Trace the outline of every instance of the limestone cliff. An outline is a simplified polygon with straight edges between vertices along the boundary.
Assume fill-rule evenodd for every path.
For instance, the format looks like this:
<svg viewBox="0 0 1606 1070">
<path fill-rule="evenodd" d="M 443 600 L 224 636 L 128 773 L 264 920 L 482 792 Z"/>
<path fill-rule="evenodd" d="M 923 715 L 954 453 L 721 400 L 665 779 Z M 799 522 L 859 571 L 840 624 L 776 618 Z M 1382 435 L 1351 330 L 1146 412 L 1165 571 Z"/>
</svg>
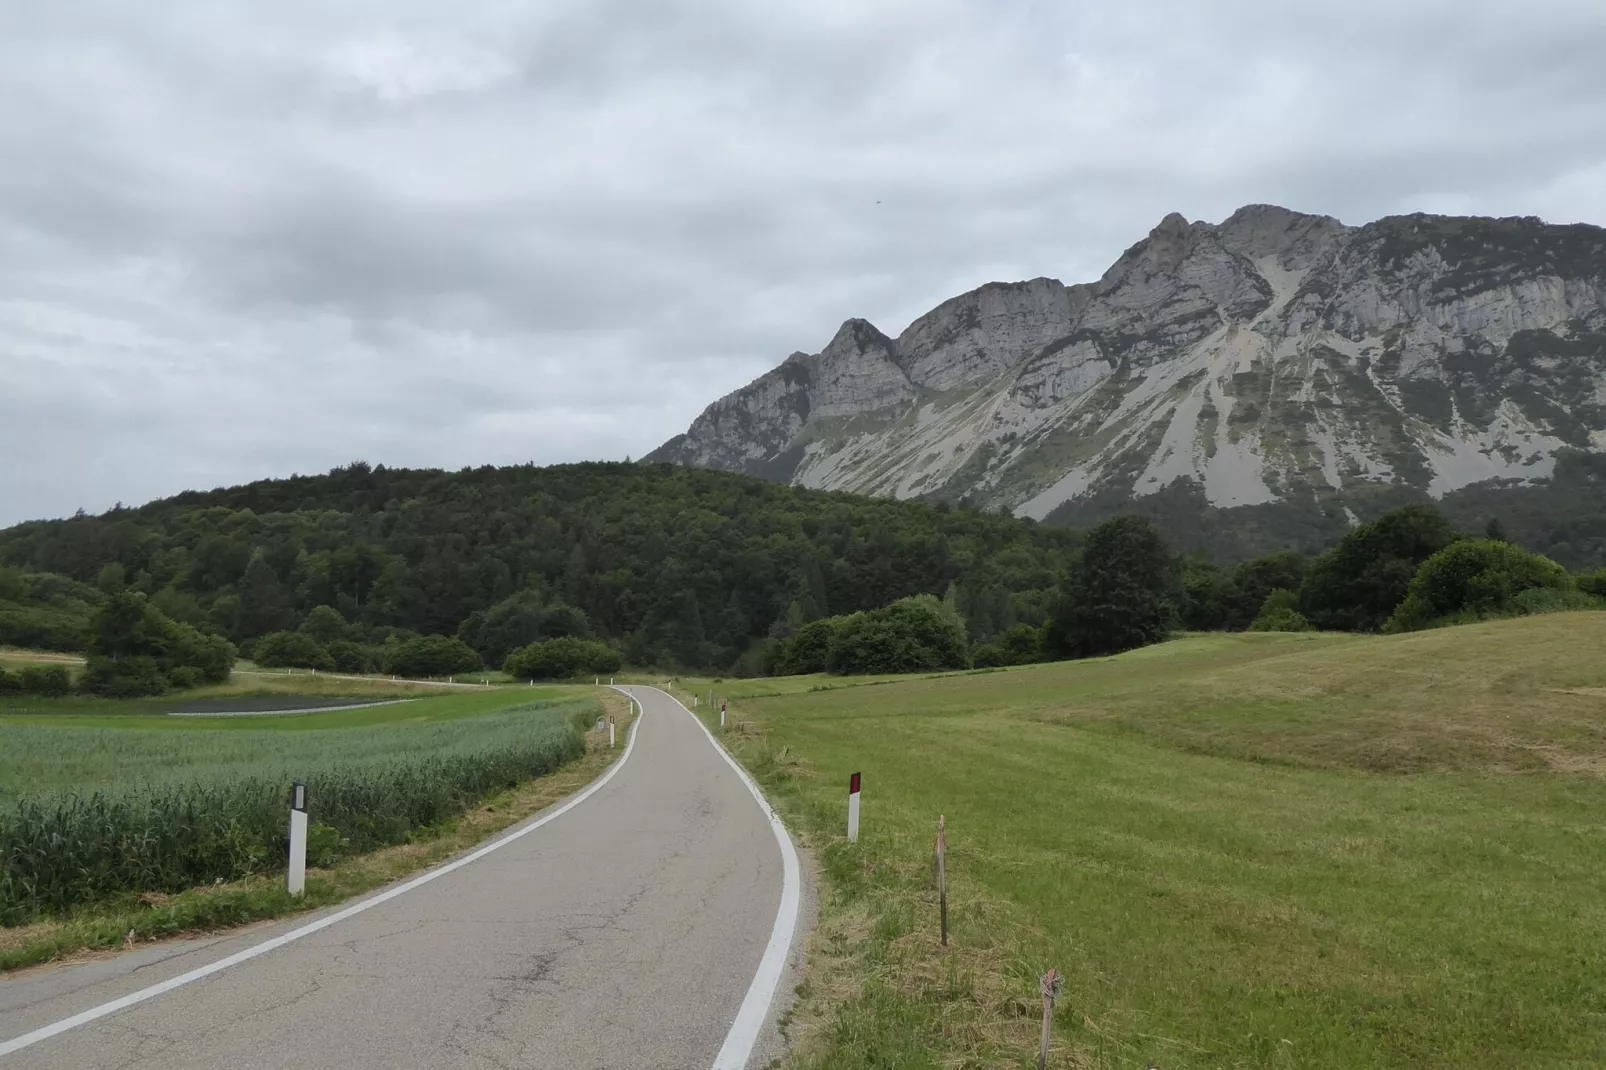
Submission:
<svg viewBox="0 0 1606 1070">
<path fill-rule="evenodd" d="M 648 460 L 740 470 L 810 486 L 1001 505 L 1026 516 L 1077 519 L 1156 495 L 1185 492 L 1218 509 L 1287 504 L 1340 523 L 1408 495 L 1438 497 L 1493 480 L 1528 485 L 1549 480 L 1560 455 L 1606 450 L 1606 229 L 1522 220 L 1405 216 L 1350 228 L 1333 219 L 1256 204 L 1215 225 L 1169 216 L 1094 283 L 1066 286 L 1052 279 L 989 285 L 942 303 L 892 340 L 864 320 L 851 320 L 819 354 L 795 354 L 752 384 L 716 402 Z"/>
</svg>

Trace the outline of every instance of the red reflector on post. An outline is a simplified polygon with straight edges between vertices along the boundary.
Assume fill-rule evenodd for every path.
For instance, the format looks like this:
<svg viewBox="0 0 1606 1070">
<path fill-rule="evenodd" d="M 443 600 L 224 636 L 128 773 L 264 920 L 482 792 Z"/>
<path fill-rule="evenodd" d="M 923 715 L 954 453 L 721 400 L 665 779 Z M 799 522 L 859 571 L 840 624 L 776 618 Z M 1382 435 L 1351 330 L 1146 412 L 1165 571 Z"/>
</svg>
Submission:
<svg viewBox="0 0 1606 1070">
<path fill-rule="evenodd" d="M 851 774 L 850 783 L 850 794 L 858 794 L 860 791 L 860 779 L 861 775 L 858 771 Z"/>
</svg>

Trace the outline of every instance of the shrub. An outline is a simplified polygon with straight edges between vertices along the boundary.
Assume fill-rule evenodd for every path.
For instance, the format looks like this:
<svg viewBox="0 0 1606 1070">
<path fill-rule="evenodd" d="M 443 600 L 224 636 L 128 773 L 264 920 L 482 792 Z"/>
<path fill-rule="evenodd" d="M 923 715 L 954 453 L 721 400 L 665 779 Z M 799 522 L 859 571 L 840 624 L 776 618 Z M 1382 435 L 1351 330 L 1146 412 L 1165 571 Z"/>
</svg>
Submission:
<svg viewBox="0 0 1606 1070">
<path fill-rule="evenodd" d="M 326 649 L 333 643 L 350 639 L 351 627 L 339 611 L 327 605 L 319 605 L 311 610 L 301 624 L 298 631 Z"/>
<path fill-rule="evenodd" d="M 22 683 L 20 677 L 9 672 L 0 666 L 0 694 L 16 693 L 22 691 Z"/>
<path fill-rule="evenodd" d="M 84 691 L 114 698 L 132 698 L 159 695 L 168 690 L 168 682 L 156 659 L 148 655 L 129 654 L 114 661 L 107 657 L 89 656 L 80 684 Z"/>
<path fill-rule="evenodd" d="M 22 669 L 18 675 L 22 691 L 32 694 L 50 697 L 63 697 L 71 692 L 71 679 L 66 667 L 58 666 L 29 666 Z"/>
<path fill-rule="evenodd" d="M 965 625 L 956 612 L 932 595 L 922 595 L 899 600 L 879 609 L 845 617 L 832 636 L 828 654 L 828 668 L 837 674 L 885 674 L 969 668 Z"/>
<path fill-rule="evenodd" d="M 560 680 L 583 675 L 598 675 L 616 673 L 622 664 L 617 651 L 604 642 L 571 636 L 565 636 L 524 646 L 509 654 L 504 664 L 504 671 L 518 679 Z"/>
<path fill-rule="evenodd" d="M 117 697 L 158 694 L 174 683 L 167 674 L 182 666 L 195 670 L 194 674 L 180 673 L 179 680 L 214 683 L 227 681 L 237 653 L 233 645 L 219 637 L 203 634 L 193 627 L 170 620 L 139 592 L 130 590 L 109 597 L 91 616 L 87 646 L 89 658 L 82 684 L 85 691 Z"/>
<path fill-rule="evenodd" d="M 481 668 L 481 657 L 470 646 L 455 638 L 443 635 L 427 635 L 404 640 L 388 642 L 382 653 L 381 668 L 386 673 L 413 677 L 446 676 Z"/>
<path fill-rule="evenodd" d="M 1331 630 L 1372 631 L 1382 627 L 1405 597 L 1421 564 L 1456 540 L 1457 535 L 1442 515 L 1432 505 L 1414 505 L 1391 511 L 1372 523 L 1359 525 L 1344 536 L 1339 545 L 1313 562 L 1300 589 L 1300 610 L 1318 627 Z"/>
<path fill-rule="evenodd" d="M 1537 587 L 1522 591 L 1511 599 L 1512 608 L 1524 615 L 1583 610 L 1606 610 L 1606 599 L 1574 588 Z"/>
<path fill-rule="evenodd" d="M 368 673 L 376 671 L 378 662 L 375 650 L 349 640 L 337 640 L 330 643 L 326 648 L 335 671 L 346 673 Z"/>
<path fill-rule="evenodd" d="M 1041 630 L 1026 624 L 1016 624 L 992 643 L 977 647 L 972 652 L 972 664 L 979 668 L 1033 663 L 1043 659 Z"/>
<path fill-rule="evenodd" d="M 1275 589 L 1267 596 L 1249 630 L 1259 632 L 1301 632 L 1314 630 L 1310 622 L 1297 608 L 1299 597 L 1296 591 L 1286 589 Z"/>
<path fill-rule="evenodd" d="M 1419 568 L 1402 602 L 1388 621 L 1386 631 L 1407 631 L 1423 627 L 1435 620 L 1455 613 L 1479 617 L 1521 611 L 1515 599 L 1525 591 L 1542 588 L 1564 590 L 1570 587 L 1570 578 L 1561 565 L 1509 543 L 1486 539 L 1472 539 L 1455 542 L 1431 556 Z"/>
<path fill-rule="evenodd" d="M 0 645 L 69 652 L 81 651 L 84 647 L 84 633 L 88 617 L 87 613 L 76 612 L 48 605 L 20 605 L 0 602 Z"/>
<path fill-rule="evenodd" d="M 832 617 L 803 624 L 786 646 L 782 675 L 800 675 L 827 671 L 829 652 L 833 638 L 848 617 Z"/>
<path fill-rule="evenodd" d="M 313 669 L 332 670 L 335 666 L 332 656 L 311 634 L 304 632 L 279 631 L 267 634 L 257 639 L 252 649 L 252 660 L 265 667 L 296 667 Z"/>
<path fill-rule="evenodd" d="M 200 671 L 192 666 L 177 666 L 167 671 L 165 675 L 169 686 L 178 689 L 187 689 L 199 686 L 203 681 Z"/>
<path fill-rule="evenodd" d="M 1578 590 L 1595 597 L 1606 598 L 1606 569 L 1600 569 L 1595 571 L 1582 574 L 1576 577 L 1575 582 Z"/>
</svg>

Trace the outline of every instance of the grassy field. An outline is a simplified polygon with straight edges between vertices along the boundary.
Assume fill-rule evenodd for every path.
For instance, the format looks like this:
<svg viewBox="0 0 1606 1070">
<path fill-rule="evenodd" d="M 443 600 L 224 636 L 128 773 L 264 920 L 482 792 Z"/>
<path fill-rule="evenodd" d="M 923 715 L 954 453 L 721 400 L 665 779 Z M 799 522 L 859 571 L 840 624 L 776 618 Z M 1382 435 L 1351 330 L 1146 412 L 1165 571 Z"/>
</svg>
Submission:
<svg viewBox="0 0 1606 1070">
<path fill-rule="evenodd" d="M 235 717 L 178 717 L 140 712 L 0 715 L 0 802 L 64 791 L 119 793 L 140 786 L 204 780 L 212 782 L 277 775 L 287 780 L 330 767 L 376 766 L 407 758 L 494 750 L 524 738 L 532 722 L 561 725 L 596 708 L 595 699 L 576 690 L 551 689 L 511 689 L 432 696 L 390 705 L 300 715 Z"/>
<path fill-rule="evenodd" d="M 448 859 L 574 793 L 596 777 L 623 752 L 608 746 L 606 731 L 587 731 L 584 756 L 557 771 L 490 795 L 460 816 L 417 831 L 408 842 L 309 868 L 305 896 L 293 899 L 286 894 L 282 874 L 261 875 L 192 889 L 172 895 L 146 895 L 133 902 L 114 903 L 69 917 L 0 928 L 0 972 L 192 932 L 203 932 L 324 907 L 364 893 Z M 610 693 L 599 696 L 600 704 L 616 717 L 622 730 L 628 732 L 633 710 L 622 697 Z"/>
<path fill-rule="evenodd" d="M 1606 614 L 1563 614 L 1390 637 L 1247 635 L 1192 637 L 1111 659 L 854 686 L 824 678 L 744 682 L 686 681 L 681 693 L 729 695 L 735 717 L 726 738 L 818 854 L 825 883 L 809 978 L 792 1023 L 797 1067 L 982 1067 L 1035 1065 L 1038 975 L 1053 965 L 1067 976 L 1051 1065 L 1062 1067 L 1601 1067 L 1606 1058 L 1606 746 Z M 938 814 L 948 819 L 953 944 L 939 949 L 931 848 Z M 864 773 L 864 832 L 856 848 L 843 842 L 846 780 L 855 769 Z"/>
<path fill-rule="evenodd" d="M 364 708 L 268 717 L 172 717 L 166 711 L 205 692 L 122 703 L 99 699 L 10 697 L 0 709 L 0 922 L 13 925 L 89 910 L 121 909 L 144 893 L 172 894 L 197 885 L 283 870 L 286 802 L 292 779 L 308 781 L 310 817 L 325 833 L 322 850 L 331 860 L 405 842 L 469 809 L 485 796 L 553 772 L 584 754 L 583 734 L 602 709 L 595 688 L 390 689 L 408 700 Z M 238 681 L 210 691 L 210 698 L 240 699 Z M 267 697 L 316 704 L 329 698 L 270 692 Z M 383 691 L 359 697 L 389 698 Z"/>
</svg>

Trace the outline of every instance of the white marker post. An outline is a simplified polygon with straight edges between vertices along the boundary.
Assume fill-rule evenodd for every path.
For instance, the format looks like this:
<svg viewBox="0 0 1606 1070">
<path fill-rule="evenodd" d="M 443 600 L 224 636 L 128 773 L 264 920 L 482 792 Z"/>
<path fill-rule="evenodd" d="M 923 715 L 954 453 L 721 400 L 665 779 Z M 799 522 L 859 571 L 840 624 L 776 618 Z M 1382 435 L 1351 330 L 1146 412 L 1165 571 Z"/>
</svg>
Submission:
<svg viewBox="0 0 1606 1070">
<path fill-rule="evenodd" d="M 939 814 L 939 821 L 936 845 L 936 865 L 940 904 L 940 938 L 942 947 L 948 945 L 948 901 L 945 862 L 945 824 L 943 816 Z"/>
<path fill-rule="evenodd" d="M 610 716 L 608 725 L 609 733 L 609 746 L 612 750 L 615 745 L 615 736 L 616 728 L 614 719 Z"/>
<path fill-rule="evenodd" d="M 850 785 L 847 838 L 850 843 L 855 843 L 858 838 L 860 818 L 860 799 L 861 775 L 858 771 L 851 774 Z"/>
<path fill-rule="evenodd" d="M 306 784 L 302 781 L 295 781 L 293 787 L 293 794 L 289 828 L 290 838 L 287 888 L 289 895 L 298 896 L 304 894 L 308 817 L 306 810 Z"/>
<path fill-rule="evenodd" d="M 727 707 L 727 703 L 722 701 L 720 705 L 720 725 L 722 729 L 726 727 Z"/>
</svg>

